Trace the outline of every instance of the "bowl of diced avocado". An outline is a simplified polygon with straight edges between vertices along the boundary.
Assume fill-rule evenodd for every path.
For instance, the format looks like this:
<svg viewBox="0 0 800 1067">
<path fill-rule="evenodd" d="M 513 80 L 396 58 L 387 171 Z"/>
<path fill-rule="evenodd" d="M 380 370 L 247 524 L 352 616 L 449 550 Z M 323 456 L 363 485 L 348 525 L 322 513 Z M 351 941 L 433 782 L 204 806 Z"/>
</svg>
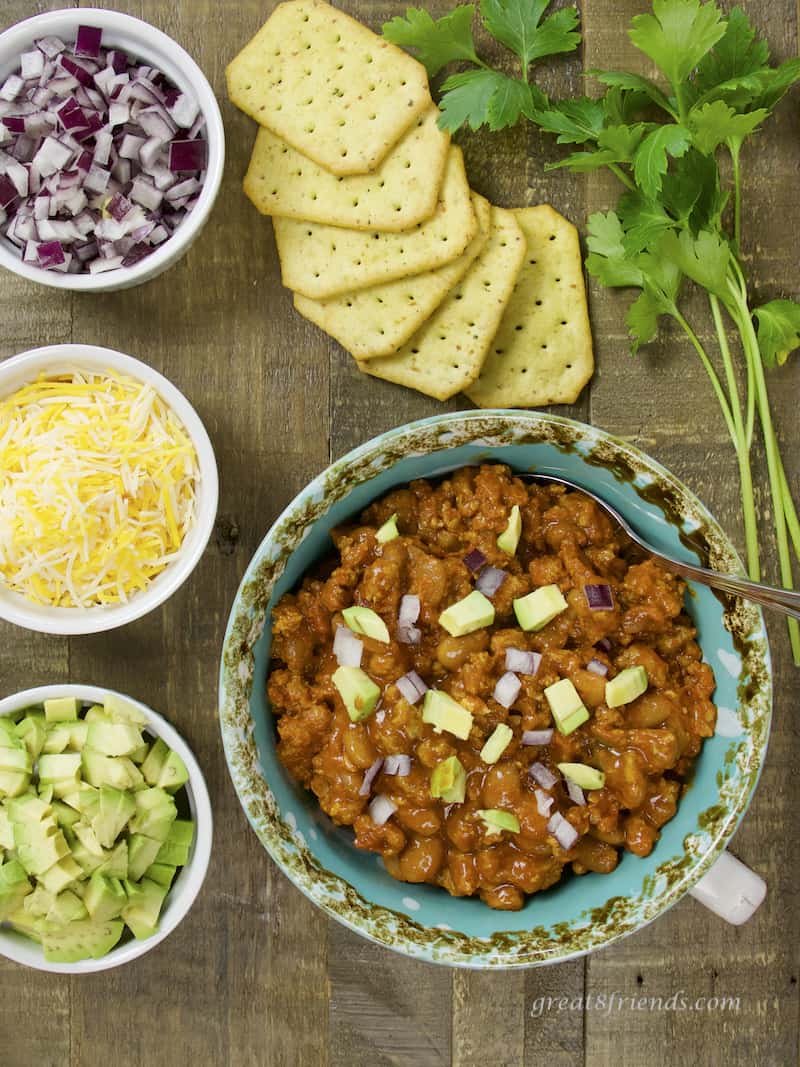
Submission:
<svg viewBox="0 0 800 1067">
<path fill-rule="evenodd" d="M 187 914 L 202 885 L 209 862 L 212 836 L 212 815 L 205 779 L 190 749 L 169 723 L 143 704 L 121 694 L 89 686 L 68 685 L 33 688 L 0 701 L 0 955 L 42 970 L 65 973 L 86 973 L 112 968 L 141 956 L 165 938 Z"/>
</svg>

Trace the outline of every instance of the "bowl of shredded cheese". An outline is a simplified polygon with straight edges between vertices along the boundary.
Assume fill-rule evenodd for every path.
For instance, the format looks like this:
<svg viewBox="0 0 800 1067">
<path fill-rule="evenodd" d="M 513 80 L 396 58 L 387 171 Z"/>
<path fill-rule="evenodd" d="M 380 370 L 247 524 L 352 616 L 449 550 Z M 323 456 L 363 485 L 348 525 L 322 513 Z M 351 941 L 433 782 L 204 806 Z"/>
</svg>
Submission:
<svg viewBox="0 0 800 1067">
<path fill-rule="evenodd" d="M 213 528 L 218 500 L 218 478 L 213 448 L 199 416 L 178 389 L 152 368 L 129 356 L 101 347 L 72 344 L 50 346 L 21 354 L 0 363 L 0 617 L 28 629 L 57 634 L 95 633 L 124 625 L 163 603 L 186 579 L 202 556 Z"/>
</svg>

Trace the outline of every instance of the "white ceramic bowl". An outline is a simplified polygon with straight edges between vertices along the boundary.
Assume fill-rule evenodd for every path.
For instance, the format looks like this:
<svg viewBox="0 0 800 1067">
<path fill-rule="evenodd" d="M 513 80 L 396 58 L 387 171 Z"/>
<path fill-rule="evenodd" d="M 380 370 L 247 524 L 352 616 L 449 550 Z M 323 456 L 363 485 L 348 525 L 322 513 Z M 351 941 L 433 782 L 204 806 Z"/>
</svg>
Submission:
<svg viewBox="0 0 800 1067">
<path fill-rule="evenodd" d="M 173 40 L 152 25 L 131 16 L 110 10 L 73 8 L 42 13 L 14 25 L 0 35 L 0 84 L 17 68 L 20 56 L 37 39 L 53 34 L 68 43 L 73 40 L 79 24 L 102 28 L 104 46 L 117 47 L 159 69 L 181 90 L 191 92 L 197 99 L 206 121 L 206 136 L 208 143 L 208 163 L 205 182 L 198 203 L 172 236 L 147 257 L 133 266 L 95 275 L 73 275 L 45 270 L 23 262 L 16 247 L 4 238 L 0 238 L 0 265 L 29 280 L 59 289 L 89 292 L 104 292 L 128 288 L 151 280 L 179 260 L 195 240 L 206 223 L 218 194 L 223 172 L 225 151 L 224 131 L 219 107 L 210 84 L 194 60 Z"/>
<path fill-rule="evenodd" d="M 178 556 L 142 592 L 135 594 L 127 603 L 86 608 L 69 608 L 38 605 L 0 583 L 0 618 L 31 630 L 62 635 L 73 635 L 103 632 L 126 624 L 146 614 L 169 598 L 186 580 L 202 556 L 213 529 L 218 504 L 218 473 L 212 445 L 200 418 L 180 391 L 162 375 L 137 359 L 103 347 L 75 344 L 47 346 L 20 354 L 0 363 L 0 398 L 9 395 L 41 374 L 51 375 L 81 368 L 104 372 L 113 371 L 151 384 L 165 402 L 180 418 L 194 445 L 200 473 L 195 522 L 182 544 Z"/>
<path fill-rule="evenodd" d="M 57 973 L 84 974 L 106 970 L 129 962 L 150 951 L 170 934 L 188 913 L 203 884 L 209 863 L 213 833 L 213 822 L 210 801 L 204 776 L 191 750 L 179 734 L 164 718 L 142 703 L 122 694 L 116 694 L 135 706 L 148 718 L 147 732 L 161 739 L 182 758 L 189 772 L 189 780 L 186 787 L 190 810 L 196 829 L 188 863 L 179 871 L 166 899 L 159 921 L 157 934 L 143 940 L 131 940 L 117 946 L 101 959 L 80 961 L 72 964 L 52 963 L 45 960 L 41 946 L 20 933 L 0 926 L 0 955 L 35 969 Z M 114 691 L 92 686 L 72 685 L 48 685 L 22 691 L 0 701 L 0 716 L 20 711 L 54 697 L 74 697 L 87 704 L 102 703 L 106 696 Z"/>
</svg>

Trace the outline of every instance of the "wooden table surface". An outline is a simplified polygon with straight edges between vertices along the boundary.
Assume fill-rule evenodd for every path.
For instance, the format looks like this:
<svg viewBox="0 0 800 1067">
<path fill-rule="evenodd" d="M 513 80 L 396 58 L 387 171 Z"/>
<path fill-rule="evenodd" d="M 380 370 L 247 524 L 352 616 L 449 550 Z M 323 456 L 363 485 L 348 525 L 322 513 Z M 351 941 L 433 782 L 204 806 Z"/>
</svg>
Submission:
<svg viewBox="0 0 800 1067">
<path fill-rule="evenodd" d="M 81 341 L 118 348 L 145 360 L 168 376 L 197 407 L 215 445 L 221 480 L 220 512 L 212 542 L 192 578 L 164 607 L 132 625 L 106 635 L 61 640 L 0 624 L 0 696 L 37 684 L 76 681 L 127 691 L 167 715 L 192 745 L 208 777 L 217 824 L 209 879 L 188 918 L 164 943 L 135 963 L 94 977 L 71 978 L 41 974 L 0 959 L 0 1064 L 9 1067 L 147 1067 L 178 1062 L 198 1067 L 442 1065 L 655 1067 L 672 1064 L 782 1066 L 797 1061 L 800 1014 L 796 818 L 800 797 L 797 683 L 782 622 L 770 619 L 776 701 L 769 754 L 754 802 L 734 842 L 734 851 L 767 879 L 768 898 L 751 923 L 735 930 L 687 898 L 642 932 L 586 959 L 517 973 L 468 973 L 408 960 L 365 942 L 315 910 L 274 866 L 247 825 L 227 773 L 217 722 L 217 667 L 225 623 L 240 578 L 259 541 L 282 508 L 329 461 L 383 430 L 444 409 L 419 395 L 361 376 L 339 346 L 294 313 L 280 279 L 270 225 L 248 204 L 239 187 L 256 130 L 224 97 L 224 66 L 273 8 L 262 0 L 124 0 L 110 5 L 154 23 L 189 49 L 219 94 L 228 138 L 226 178 L 211 221 L 188 255 L 165 275 L 139 288 L 102 296 L 65 294 L 26 283 L 6 273 L 0 279 L 0 357 L 47 343 Z M 626 299 L 591 286 L 591 305 L 598 369 L 577 404 L 556 411 L 597 425 L 640 446 L 674 471 L 705 501 L 741 547 L 735 456 L 704 372 L 683 341 L 668 332 L 636 358 L 629 356 L 623 320 Z M 798 93 L 793 94 L 745 156 L 745 255 L 760 297 L 798 296 L 796 258 L 800 233 Z M 588 213 L 608 205 L 616 190 L 602 177 L 576 178 L 542 171 L 556 149 L 528 129 L 463 138 L 472 185 L 506 207 L 550 201 L 584 230 Z M 583 67 L 631 67 L 639 58 L 620 31 L 644 0 L 583 0 Z M 800 362 L 770 376 L 774 410 L 794 492 L 800 491 Z M 753 0 L 744 6 L 782 59 L 798 53 L 797 0 Z M 620 997 L 739 997 L 728 1010 L 582 1010 L 580 998 L 613 993 Z M 581 59 L 554 62 L 545 75 L 552 92 L 581 92 Z M 387 0 L 347 0 L 343 6 L 375 28 L 406 5 Z M 2 27 L 61 1 L 1 0 Z M 766 467 L 760 450 L 754 463 L 764 530 L 769 519 Z M 567 1007 L 545 1009 L 538 997 L 568 997 Z"/>
</svg>

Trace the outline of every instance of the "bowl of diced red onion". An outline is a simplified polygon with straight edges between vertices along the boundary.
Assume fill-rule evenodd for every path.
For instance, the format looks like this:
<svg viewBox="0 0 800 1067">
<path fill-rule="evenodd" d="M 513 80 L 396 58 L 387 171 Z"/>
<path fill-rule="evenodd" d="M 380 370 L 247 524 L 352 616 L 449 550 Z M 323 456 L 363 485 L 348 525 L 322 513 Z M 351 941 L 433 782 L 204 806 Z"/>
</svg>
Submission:
<svg viewBox="0 0 800 1067">
<path fill-rule="evenodd" d="M 149 280 L 176 262 L 189 248 L 207 220 L 219 190 L 224 162 L 224 132 L 217 100 L 201 69 L 177 43 L 153 26 L 127 15 L 100 9 L 71 9 L 40 14 L 17 24 L 0 34 L 0 265 L 29 280 L 66 290 L 105 291 L 127 288 Z"/>
</svg>

